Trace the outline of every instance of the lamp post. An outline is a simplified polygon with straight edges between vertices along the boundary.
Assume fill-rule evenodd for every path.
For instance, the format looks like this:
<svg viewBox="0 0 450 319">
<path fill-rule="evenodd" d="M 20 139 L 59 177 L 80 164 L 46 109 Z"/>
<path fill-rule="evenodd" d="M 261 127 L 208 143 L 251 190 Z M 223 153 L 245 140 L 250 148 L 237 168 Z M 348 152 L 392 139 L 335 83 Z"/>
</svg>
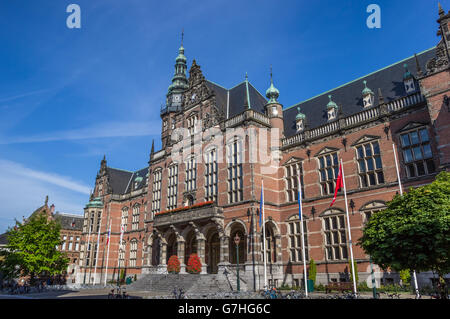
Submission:
<svg viewBox="0 0 450 319">
<path fill-rule="evenodd" d="M 236 235 L 234 239 L 234 241 L 236 245 L 236 249 L 237 265 L 237 290 L 238 292 L 240 291 L 240 287 L 239 270 L 239 248 L 240 238 L 237 232 Z"/>
</svg>

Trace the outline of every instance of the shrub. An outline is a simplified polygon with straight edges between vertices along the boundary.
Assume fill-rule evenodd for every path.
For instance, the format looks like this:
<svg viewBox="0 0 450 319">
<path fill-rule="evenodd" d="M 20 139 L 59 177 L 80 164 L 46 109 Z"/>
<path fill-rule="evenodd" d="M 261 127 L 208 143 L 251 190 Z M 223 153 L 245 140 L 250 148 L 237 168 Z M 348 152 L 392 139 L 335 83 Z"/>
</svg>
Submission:
<svg viewBox="0 0 450 319">
<path fill-rule="evenodd" d="M 197 254 L 191 254 L 188 260 L 187 269 L 188 272 L 194 274 L 198 274 L 201 272 L 202 266 L 201 261 Z"/>
<path fill-rule="evenodd" d="M 321 284 L 320 284 L 316 286 L 315 287 L 315 291 L 325 291 L 325 286 Z"/>
<path fill-rule="evenodd" d="M 357 287 L 357 290 L 360 291 L 366 292 L 371 291 L 373 291 L 371 290 L 373 289 L 368 286 L 366 281 L 362 281 L 364 282 L 359 283 Z"/>
<path fill-rule="evenodd" d="M 313 258 L 312 260 L 311 258 L 310 263 L 309 270 L 308 279 L 312 280 L 314 283 L 315 285 L 316 279 L 317 268 L 316 265 Z"/>
<path fill-rule="evenodd" d="M 353 281 L 353 275 L 352 271 L 353 269 L 351 265 L 351 261 L 350 259 L 348 265 L 349 269 L 349 274 L 350 278 L 349 278 L 352 283 Z M 358 285 L 358 280 L 359 280 L 358 276 L 358 272 L 357 263 L 358 262 L 354 261 L 355 276 L 355 280 Z"/>
<path fill-rule="evenodd" d="M 410 285 L 411 281 L 411 274 L 409 269 L 404 269 L 399 272 L 399 275 L 403 286 L 405 286 Z"/>
<path fill-rule="evenodd" d="M 167 266 L 167 271 L 170 273 L 175 274 L 180 272 L 180 262 L 177 256 L 175 255 L 174 255 L 169 258 Z"/>
</svg>

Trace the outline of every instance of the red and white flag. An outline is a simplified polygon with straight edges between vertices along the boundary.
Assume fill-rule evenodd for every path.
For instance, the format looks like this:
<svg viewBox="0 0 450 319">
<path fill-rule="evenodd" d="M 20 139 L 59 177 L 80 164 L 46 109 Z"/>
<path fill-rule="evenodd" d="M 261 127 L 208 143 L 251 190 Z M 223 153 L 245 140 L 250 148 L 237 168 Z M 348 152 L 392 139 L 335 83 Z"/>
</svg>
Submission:
<svg viewBox="0 0 450 319">
<path fill-rule="evenodd" d="M 342 164 L 340 164 L 339 169 L 338 177 L 336 183 L 335 192 L 333 200 L 331 204 L 330 203 L 330 207 L 332 207 L 336 200 L 338 191 L 343 187 L 343 183 L 342 168 Z"/>
</svg>

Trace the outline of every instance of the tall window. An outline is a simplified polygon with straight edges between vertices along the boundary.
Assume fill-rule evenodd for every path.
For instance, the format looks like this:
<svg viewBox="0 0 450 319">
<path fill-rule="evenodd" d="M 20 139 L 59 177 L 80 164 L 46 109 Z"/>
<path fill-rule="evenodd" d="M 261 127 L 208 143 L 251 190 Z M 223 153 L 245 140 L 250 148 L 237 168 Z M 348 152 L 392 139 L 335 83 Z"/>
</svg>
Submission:
<svg viewBox="0 0 450 319">
<path fill-rule="evenodd" d="M 359 173 L 360 183 L 361 187 L 365 187 L 377 185 L 385 183 L 384 177 L 381 157 L 379 143 L 376 141 L 372 142 L 357 146 L 356 150 L 357 156 Z"/>
<path fill-rule="evenodd" d="M 323 217 L 323 226 L 325 238 L 325 244 L 326 254 L 327 260 L 346 260 L 348 257 L 347 250 L 346 233 L 345 218 L 343 214 L 340 215 L 328 216 Z"/>
<path fill-rule="evenodd" d="M 139 227 L 139 213 L 140 207 L 139 205 L 135 205 L 133 208 L 132 223 L 132 230 L 137 230 Z"/>
<path fill-rule="evenodd" d="M 93 212 L 91 212 L 90 219 L 90 232 L 93 232 L 94 230 L 94 225 L 95 213 Z"/>
<path fill-rule="evenodd" d="M 191 157 L 186 163 L 186 191 L 192 191 L 196 189 L 196 162 L 195 157 Z"/>
<path fill-rule="evenodd" d="M 73 236 L 71 236 L 69 237 L 69 241 L 68 250 L 71 251 L 72 251 L 73 247 Z"/>
<path fill-rule="evenodd" d="M 63 236 L 63 242 L 61 246 L 61 250 L 65 250 L 66 246 L 66 244 L 67 236 Z"/>
<path fill-rule="evenodd" d="M 288 225 L 288 241 L 289 241 L 288 245 L 290 253 L 290 261 L 295 262 L 302 262 L 303 260 L 302 246 L 301 235 L 301 223 L 297 215 L 289 220 Z M 309 260 L 308 251 L 308 247 L 306 221 L 307 220 L 303 219 L 304 240 L 305 246 L 305 256 L 306 260 Z"/>
<path fill-rule="evenodd" d="M 120 267 L 125 267 L 125 252 L 126 244 L 125 240 L 123 240 L 121 246 L 120 244 L 119 253 L 119 261 Z"/>
<path fill-rule="evenodd" d="M 137 252 L 138 246 L 138 241 L 135 239 L 133 239 L 130 244 L 130 267 L 136 267 Z"/>
<path fill-rule="evenodd" d="M 75 250 L 75 251 L 79 251 L 80 246 L 80 242 L 78 241 L 80 241 L 80 237 L 76 237 Z"/>
<path fill-rule="evenodd" d="M 161 168 L 153 173 L 152 197 L 152 211 L 153 215 L 161 210 L 161 188 L 162 172 Z"/>
<path fill-rule="evenodd" d="M 334 194 L 335 186 L 339 171 L 339 165 L 337 153 L 335 152 L 319 157 L 319 166 L 320 182 L 322 191 L 322 195 Z"/>
<path fill-rule="evenodd" d="M 121 222 L 121 226 L 123 226 L 124 230 L 124 232 L 127 231 L 128 215 L 128 207 L 124 207 L 122 210 Z"/>
<path fill-rule="evenodd" d="M 187 127 L 189 131 L 191 136 L 193 136 L 196 132 L 196 127 L 195 127 L 197 123 L 198 119 L 197 115 L 191 115 L 187 120 Z"/>
<path fill-rule="evenodd" d="M 229 203 L 233 203 L 238 202 L 243 200 L 243 178 L 242 155 L 242 143 L 240 140 L 236 140 L 231 143 L 227 145 L 227 158 L 228 180 L 228 193 Z"/>
<path fill-rule="evenodd" d="M 298 175 L 300 172 L 300 179 L 302 187 L 302 198 L 305 198 L 304 192 L 303 179 L 302 162 L 295 162 L 297 163 L 290 164 L 285 166 L 285 175 L 286 187 L 287 201 L 290 202 L 298 200 Z"/>
<path fill-rule="evenodd" d="M 97 233 L 100 229 L 101 217 L 101 211 L 100 211 L 98 212 L 97 213 L 97 220 L 96 227 L 96 231 Z"/>
<path fill-rule="evenodd" d="M 401 135 L 401 141 L 404 161 L 406 165 L 406 169 L 408 177 L 415 177 L 430 174 L 435 172 L 435 168 L 430 142 L 428 131 L 426 128 L 421 128 Z"/>
<path fill-rule="evenodd" d="M 218 150 L 214 149 L 206 153 L 205 174 L 205 197 L 206 201 L 217 201 L 217 173 L 218 169 L 217 158 L 217 151 Z"/>
<path fill-rule="evenodd" d="M 169 171 L 168 180 L 168 198 L 167 209 L 171 210 L 177 207 L 177 192 L 178 172 L 178 166 L 176 165 L 171 165 L 168 170 Z"/>
</svg>

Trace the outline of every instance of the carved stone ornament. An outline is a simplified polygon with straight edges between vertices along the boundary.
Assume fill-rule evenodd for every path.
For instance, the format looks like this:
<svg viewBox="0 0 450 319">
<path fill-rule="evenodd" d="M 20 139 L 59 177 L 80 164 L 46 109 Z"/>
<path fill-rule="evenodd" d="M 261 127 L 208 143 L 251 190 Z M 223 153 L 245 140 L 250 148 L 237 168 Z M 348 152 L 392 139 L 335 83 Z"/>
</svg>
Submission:
<svg viewBox="0 0 450 319">
<path fill-rule="evenodd" d="M 447 67 L 449 63 L 448 58 L 448 54 L 447 56 L 445 45 L 443 41 L 441 41 L 436 48 L 436 57 L 429 60 L 426 65 L 427 72 L 428 74 L 437 72 Z"/>
</svg>

